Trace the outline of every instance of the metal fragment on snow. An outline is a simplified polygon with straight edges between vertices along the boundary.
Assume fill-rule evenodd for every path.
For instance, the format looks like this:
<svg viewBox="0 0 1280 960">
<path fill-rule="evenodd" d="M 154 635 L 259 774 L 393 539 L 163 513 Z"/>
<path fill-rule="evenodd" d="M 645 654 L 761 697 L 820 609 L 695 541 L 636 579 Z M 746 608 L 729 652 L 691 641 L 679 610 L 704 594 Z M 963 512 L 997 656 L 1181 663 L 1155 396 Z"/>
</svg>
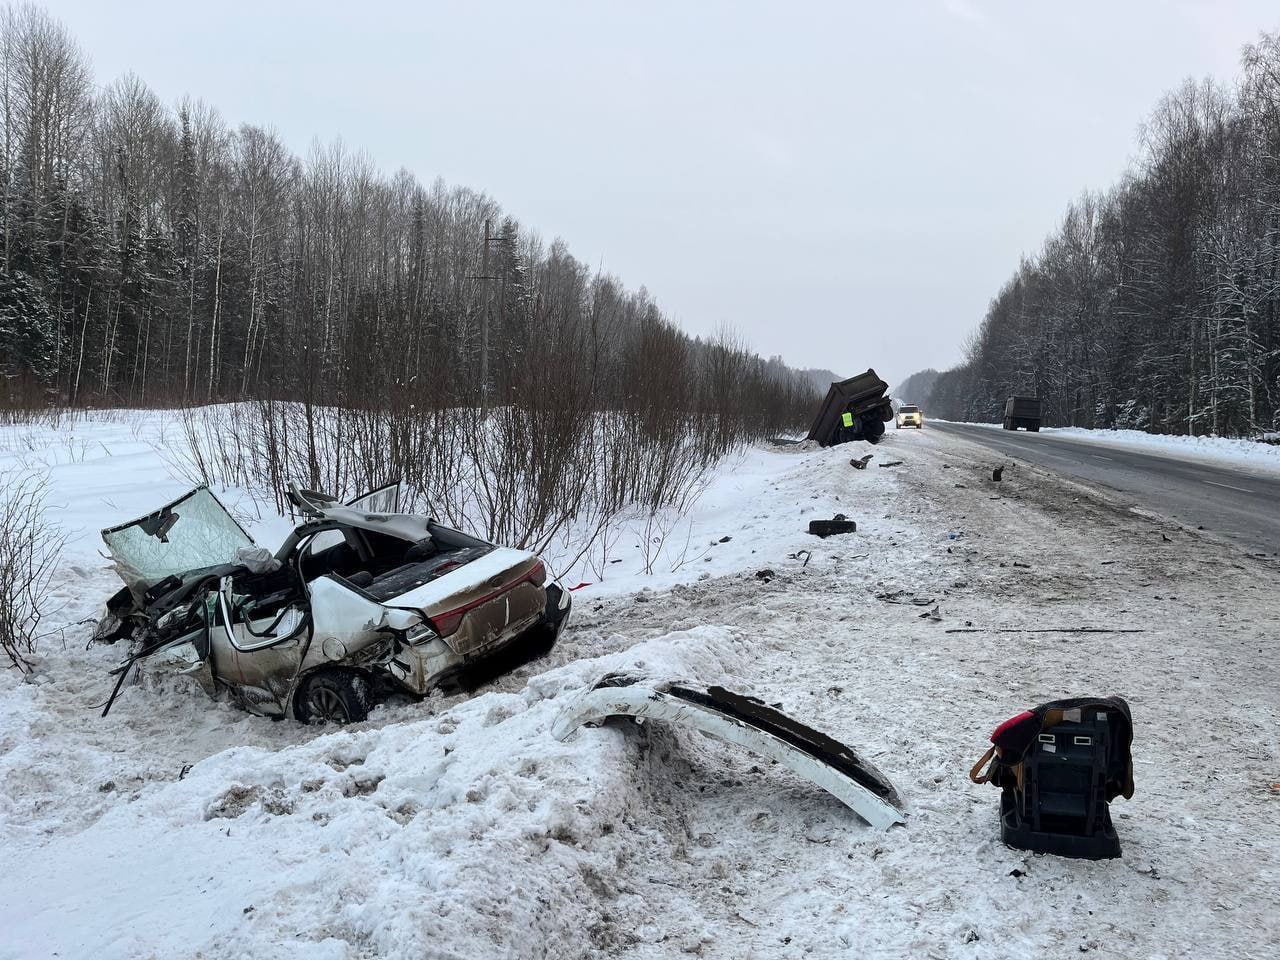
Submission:
<svg viewBox="0 0 1280 960">
<path fill-rule="evenodd" d="M 564 740 L 583 724 L 621 715 L 684 724 L 775 760 L 832 794 L 873 827 L 883 829 L 905 821 L 901 802 L 894 787 L 881 772 L 847 746 L 795 720 L 756 699 L 737 694 L 717 686 L 705 687 L 670 681 L 655 681 L 626 674 L 609 674 L 577 697 L 557 717 L 551 729 L 556 740 Z"/>
</svg>

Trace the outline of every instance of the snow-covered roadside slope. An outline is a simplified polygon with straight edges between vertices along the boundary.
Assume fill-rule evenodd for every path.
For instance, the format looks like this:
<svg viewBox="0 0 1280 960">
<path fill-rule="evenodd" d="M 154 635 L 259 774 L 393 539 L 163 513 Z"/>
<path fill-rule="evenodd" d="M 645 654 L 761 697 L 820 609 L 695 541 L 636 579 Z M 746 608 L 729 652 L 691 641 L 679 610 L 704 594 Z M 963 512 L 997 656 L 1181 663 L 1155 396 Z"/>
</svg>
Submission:
<svg viewBox="0 0 1280 960">
<path fill-rule="evenodd" d="M 571 628 L 551 658 L 525 667 L 476 699 L 435 695 L 420 704 L 400 698 L 378 708 L 368 723 L 337 733 L 252 717 L 182 686 L 131 685 L 106 720 L 97 717 L 119 649 L 86 646 L 90 618 L 118 584 L 99 553 L 98 527 L 142 514 L 188 488 L 162 455 L 167 415 L 140 413 L 79 422 L 66 431 L 16 427 L 0 446 L 0 465 L 48 469 L 52 513 L 70 534 L 55 597 L 68 624 L 65 644 L 47 641 L 31 683 L 0 670 L 0 845 L 19 868 L 0 873 L 0 957 L 421 956 L 490 956 L 590 956 L 633 942 L 652 911 L 648 888 L 633 886 L 635 875 L 658 877 L 686 840 L 652 796 L 676 793 L 693 757 L 711 756 L 701 738 L 661 733 L 654 742 L 665 761 L 614 731 L 584 731 L 562 746 L 547 733 L 559 696 L 624 663 L 713 683 L 738 668 L 750 675 L 734 688 L 753 687 L 745 651 L 749 632 L 716 628 L 713 616 L 690 620 L 685 629 L 577 630 L 572 625 L 613 596 L 638 592 L 638 601 L 662 597 L 660 590 L 751 569 L 805 546 L 807 518 L 838 510 L 840 497 L 813 475 L 842 462 L 824 453 L 790 448 L 748 450 L 714 474 L 680 531 L 686 542 L 644 570 L 657 551 L 639 543 L 617 545 L 621 562 L 604 567 L 609 579 L 580 589 Z M 288 526 L 236 490 L 218 492 L 262 542 L 274 543 Z M 806 804 L 828 810 L 832 801 L 795 782 L 789 788 Z M 625 865 L 633 881 L 621 892 L 613 876 Z M 893 484 L 887 473 L 868 480 L 883 492 Z"/>
<path fill-rule="evenodd" d="M 3 822 L 8 865 L 0 875 L 1 957 L 384 957 L 590 956 L 624 938 L 648 907 L 633 895 L 611 904 L 597 894 L 610 886 L 620 864 L 650 859 L 645 869 L 660 870 L 663 855 L 647 837 L 650 826 L 634 817 L 647 777 L 620 729 L 588 730 L 562 745 L 547 732 L 564 693 L 576 691 L 608 670 L 627 668 L 730 682 L 743 653 L 726 630 L 708 627 L 644 643 L 625 651 L 541 673 L 518 692 L 491 692 L 415 720 L 327 733 L 276 748 L 233 744 L 194 765 L 181 779 L 139 785 L 100 781 L 101 773 L 69 758 L 58 788 L 120 798 L 99 819 L 50 825 L 50 840 L 24 832 L 9 808 Z M 7 790 L 52 786 L 26 782 L 8 754 L 5 758 Z"/>
<path fill-rule="evenodd" d="M 1160 435 L 1134 430 L 1109 430 L 1074 427 L 1043 427 L 1039 432 L 1041 436 L 1055 436 L 1175 458 L 1192 459 L 1210 463 L 1229 464 L 1280 472 L 1280 445 L 1270 444 L 1244 439 L 1204 436 L 1199 437 Z M 998 430 L 1002 429 L 999 423 L 968 423 L 964 425 Z"/>
</svg>

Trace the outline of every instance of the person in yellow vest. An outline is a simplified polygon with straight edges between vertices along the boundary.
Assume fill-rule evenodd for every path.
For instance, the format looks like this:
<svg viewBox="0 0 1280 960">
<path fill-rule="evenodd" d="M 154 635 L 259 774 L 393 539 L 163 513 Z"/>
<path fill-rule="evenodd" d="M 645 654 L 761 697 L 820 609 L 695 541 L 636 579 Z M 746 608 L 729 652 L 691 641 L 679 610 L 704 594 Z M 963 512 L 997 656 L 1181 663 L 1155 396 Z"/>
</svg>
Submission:
<svg viewBox="0 0 1280 960">
<path fill-rule="evenodd" d="M 838 435 L 837 443 L 843 443 L 860 438 L 860 432 L 857 428 L 857 423 L 853 414 L 847 410 L 842 413 L 841 420 L 841 426 Z"/>
</svg>

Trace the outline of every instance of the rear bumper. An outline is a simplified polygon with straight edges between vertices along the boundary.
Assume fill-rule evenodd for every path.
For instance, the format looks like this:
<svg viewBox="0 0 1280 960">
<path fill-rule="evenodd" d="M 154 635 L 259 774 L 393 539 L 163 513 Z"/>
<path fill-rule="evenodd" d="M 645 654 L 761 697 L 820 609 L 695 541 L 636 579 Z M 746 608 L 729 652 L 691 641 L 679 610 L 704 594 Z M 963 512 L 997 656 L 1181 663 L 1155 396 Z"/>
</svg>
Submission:
<svg viewBox="0 0 1280 960">
<path fill-rule="evenodd" d="M 465 654 L 459 653 L 438 637 L 428 643 L 402 647 L 392 665 L 391 676 L 401 687 L 420 696 L 436 685 L 454 683 L 468 689 L 548 653 L 558 640 L 568 621 L 572 605 L 571 595 L 553 583 L 545 586 L 545 601 L 540 612 L 520 626 L 506 630 L 488 643 Z"/>
<path fill-rule="evenodd" d="M 553 629 L 557 637 L 567 623 L 572 605 L 572 597 L 568 590 L 564 590 L 557 584 L 552 583 L 546 587 L 547 597 L 547 603 L 543 616 L 542 622 Z"/>
<path fill-rule="evenodd" d="M 465 663 L 454 675 L 453 680 L 463 690 L 472 691 L 496 678 L 547 655 L 555 645 L 568 622 L 572 601 L 569 593 L 553 583 L 546 587 L 547 602 L 542 615 L 535 623 L 510 640 Z"/>
</svg>

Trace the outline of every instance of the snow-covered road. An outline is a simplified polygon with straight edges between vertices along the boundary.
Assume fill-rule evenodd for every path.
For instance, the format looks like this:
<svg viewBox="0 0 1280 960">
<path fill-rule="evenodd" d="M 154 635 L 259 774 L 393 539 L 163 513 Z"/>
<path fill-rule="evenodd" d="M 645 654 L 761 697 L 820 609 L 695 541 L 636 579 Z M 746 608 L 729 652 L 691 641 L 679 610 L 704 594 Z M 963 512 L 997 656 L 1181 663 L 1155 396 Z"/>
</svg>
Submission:
<svg viewBox="0 0 1280 960">
<path fill-rule="evenodd" d="M 849 466 L 850 450 L 755 450 L 714 480 L 687 535 L 703 552 L 648 583 L 628 561 L 609 582 L 580 590 L 571 627 L 554 653 L 472 699 L 439 696 L 380 707 L 368 723 L 334 733 L 253 718 L 180 689 L 130 689 L 105 722 L 96 717 L 111 652 L 83 649 L 84 626 L 49 651 L 34 684 L 0 673 L 0 837 L 9 867 L 0 876 L 0 958 L 132 957 L 779 957 L 1274 956 L 1280 936 L 1280 700 L 1275 652 L 1280 613 L 1273 569 L 1232 546 L 1127 508 L 1108 494 L 1017 464 L 993 484 L 988 450 L 928 431 L 890 433 L 865 472 Z M 997 791 L 969 784 L 967 773 L 995 723 L 1038 701 L 1083 693 L 1125 695 L 1134 710 L 1136 796 L 1113 805 L 1124 856 L 1094 864 L 1015 853 L 997 840 Z M 605 670 L 631 664 L 751 690 L 858 749 L 894 780 L 909 809 L 907 826 L 872 832 L 821 790 L 736 748 L 664 726 L 586 728 L 562 745 L 548 735 L 560 699 Z M 110 582 L 83 557 L 61 589 L 79 618 Z M 859 521 L 858 534 L 820 541 L 803 534 L 807 520 L 840 511 Z M 1087 626 L 1142 629 L 1126 634 L 997 634 L 992 629 Z"/>
</svg>

